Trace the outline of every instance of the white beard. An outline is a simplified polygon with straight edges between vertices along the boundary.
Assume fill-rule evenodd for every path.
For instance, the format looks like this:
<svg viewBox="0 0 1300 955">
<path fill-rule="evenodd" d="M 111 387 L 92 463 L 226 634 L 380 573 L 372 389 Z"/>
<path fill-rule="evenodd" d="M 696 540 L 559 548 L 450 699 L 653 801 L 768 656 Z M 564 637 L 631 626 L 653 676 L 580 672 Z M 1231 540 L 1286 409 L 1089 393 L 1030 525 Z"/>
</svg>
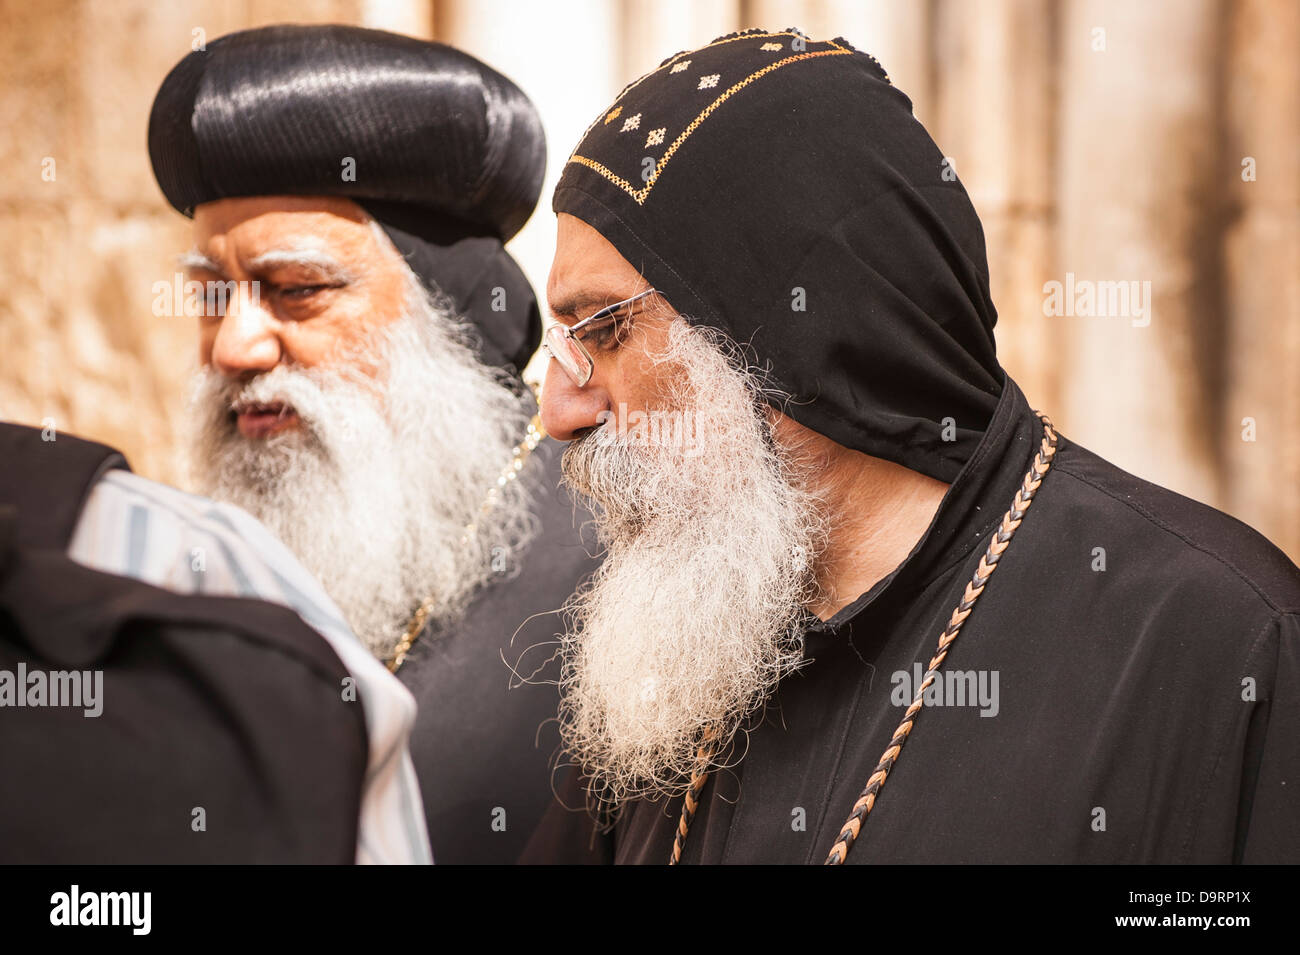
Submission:
<svg viewBox="0 0 1300 955">
<path fill-rule="evenodd" d="M 666 354 L 655 357 L 675 386 L 666 400 L 693 428 L 684 429 L 695 441 L 687 447 L 649 443 L 636 432 L 618 438 L 606 426 L 570 446 L 563 460 L 566 482 L 593 504 L 599 536 L 608 549 L 601 568 L 569 604 L 568 632 L 562 637 L 560 731 L 567 752 L 595 782 L 593 790 L 608 809 L 630 798 L 680 794 L 687 788 L 701 742 L 710 739 L 713 766 L 725 764 L 732 742 L 782 679 L 801 663 L 803 606 L 815 593 L 813 567 L 825 533 L 813 495 L 804 491 L 791 459 L 773 442 L 756 378 L 738 369 L 713 333 L 675 320 Z"/>
<path fill-rule="evenodd" d="M 535 529 L 523 481 L 515 480 L 500 489 L 489 513 L 482 513 L 486 499 L 525 433 L 529 417 L 525 400 L 512 391 L 500 373 L 480 363 L 460 330 L 432 301 L 412 274 L 408 276 L 408 313 L 384 328 L 358 353 L 326 367 L 279 366 L 243 385 L 205 367 L 196 376 L 191 408 L 191 468 L 201 494 L 240 506 L 262 521 L 315 574 L 369 650 L 386 661 L 416 608 L 429 597 L 436 601 L 431 620 L 444 623 L 459 615 L 476 589 L 493 576 L 493 556 L 512 566 Z M 231 408 L 239 402 L 288 405 L 297 412 L 302 426 L 259 440 L 246 439 L 237 428 Z M 366 361 L 381 369 L 376 380 L 363 378 L 351 362 Z"/>
</svg>

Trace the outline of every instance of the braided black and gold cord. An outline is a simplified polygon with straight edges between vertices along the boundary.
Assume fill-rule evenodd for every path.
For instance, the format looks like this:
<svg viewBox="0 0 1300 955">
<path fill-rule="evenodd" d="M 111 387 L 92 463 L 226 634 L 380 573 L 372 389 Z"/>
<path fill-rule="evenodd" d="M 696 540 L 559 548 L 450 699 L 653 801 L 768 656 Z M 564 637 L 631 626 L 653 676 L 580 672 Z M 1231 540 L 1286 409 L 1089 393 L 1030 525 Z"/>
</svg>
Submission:
<svg viewBox="0 0 1300 955">
<path fill-rule="evenodd" d="M 697 750 L 696 768 L 693 773 L 690 786 L 684 798 L 683 807 L 676 833 L 669 865 L 675 865 L 679 863 L 683 848 L 698 805 L 700 796 L 708 778 L 708 771 L 712 754 L 711 740 L 713 733 L 707 730 Z"/>
<path fill-rule="evenodd" d="M 843 864 L 897 759 L 923 705 L 924 692 L 935 682 L 938 670 L 1020 525 L 1056 455 L 1058 437 L 1049 417 L 1041 412 L 1036 412 L 1044 427 L 1042 443 L 1011 505 L 989 544 L 939 640 L 937 651 L 930 661 L 924 678 L 895 733 L 840 832 L 824 864 L 830 865 Z M 708 775 L 710 751 L 706 743 L 701 743 L 697 756 L 697 767 L 686 794 L 669 865 L 678 863 Z"/>
<path fill-rule="evenodd" d="M 1048 417 L 1037 411 L 1044 427 L 1044 437 L 1040 448 L 1011 506 L 989 544 L 938 642 L 938 647 L 928 666 L 925 676 L 895 733 L 852 810 L 825 862 L 828 866 L 843 864 L 861 830 L 861 826 L 874 805 L 890 771 L 895 763 L 923 705 L 923 695 L 936 679 L 938 670 L 1001 559 L 1033 500 L 1055 456 L 1058 438 Z"/>
</svg>

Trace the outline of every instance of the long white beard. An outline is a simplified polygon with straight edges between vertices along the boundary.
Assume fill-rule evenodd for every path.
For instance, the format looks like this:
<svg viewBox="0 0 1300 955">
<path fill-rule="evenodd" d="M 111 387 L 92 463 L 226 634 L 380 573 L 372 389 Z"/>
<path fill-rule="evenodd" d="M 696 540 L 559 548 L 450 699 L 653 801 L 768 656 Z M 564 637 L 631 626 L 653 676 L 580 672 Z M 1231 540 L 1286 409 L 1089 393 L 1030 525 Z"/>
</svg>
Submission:
<svg viewBox="0 0 1300 955">
<path fill-rule="evenodd" d="M 801 663 L 803 605 L 815 591 L 813 568 L 824 534 L 814 498 L 802 489 L 791 462 L 772 440 L 755 378 L 739 370 L 711 333 L 674 321 L 666 353 L 656 358 L 676 387 L 667 399 L 694 442 L 648 443 L 640 432 L 611 436 L 609 424 L 568 448 L 563 462 L 566 481 L 594 505 L 597 531 L 608 550 L 601 568 L 569 604 L 568 632 L 562 637 L 560 731 L 567 753 L 591 776 L 606 807 L 640 796 L 674 795 L 686 790 L 699 745 L 708 738 L 715 766 L 726 761 L 729 745 L 782 679 Z M 670 427 L 659 429 L 659 437 L 683 433 Z"/>
<path fill-rule="evenodd" d="M 379 659 L 387 659 L 417 606 L 433 597 L 435 624 L 458 617 L 477 588 L 494 575 L 493 567 L 513 566 L 535 529 L 523 480 L 508 482 L 486 514 L 483 505 L 528 427 L 528 408 L 498 373 L 479 362 L 462 334 L 410 276 L 407 313 L 368 340 L 363 351 L 324 367 L 279 366 L 242 385 L 206 368 L 197 373 L 191 406 L 191 470 L 202 494 L 243 507 L 269 527 L 319 579 L 360 638 Z M 240 402 L 290 405 L 299 415 L 301 427 L 260 440 L 246 439 L 237 429 L 231 407 Z M 354 370 L 363 361 L 381 369 L 377 379 L 367 379 Z"/>
</svg>

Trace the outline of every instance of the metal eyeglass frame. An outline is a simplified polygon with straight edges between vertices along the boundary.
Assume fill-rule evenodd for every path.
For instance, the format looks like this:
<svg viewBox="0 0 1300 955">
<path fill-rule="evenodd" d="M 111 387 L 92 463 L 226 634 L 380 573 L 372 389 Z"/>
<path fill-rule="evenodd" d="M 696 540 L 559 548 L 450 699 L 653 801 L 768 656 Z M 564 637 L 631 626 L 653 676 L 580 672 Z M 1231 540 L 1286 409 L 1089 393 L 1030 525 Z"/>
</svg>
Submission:
<svg viewBox="0 0 1300 955">
<path fill-rule="evenodd" d="M 656 293 L 655 288 L 648 288 L 632 296 L 604 308 L 571 326 L 566 326 L 557 322 L 551 325 L 544 335 L 542 345 L 550 357 L 556 360 L 573 382 L 580 388 L 586 386 L 594 371 L 594 360 L 579 338 L 579 333 L 592 330 L 594 323 L 608 319 L 612 321 L 619 311 L 640 300 Z M 571 359 L 572 365 L 565 359 Z"/>
</svg>

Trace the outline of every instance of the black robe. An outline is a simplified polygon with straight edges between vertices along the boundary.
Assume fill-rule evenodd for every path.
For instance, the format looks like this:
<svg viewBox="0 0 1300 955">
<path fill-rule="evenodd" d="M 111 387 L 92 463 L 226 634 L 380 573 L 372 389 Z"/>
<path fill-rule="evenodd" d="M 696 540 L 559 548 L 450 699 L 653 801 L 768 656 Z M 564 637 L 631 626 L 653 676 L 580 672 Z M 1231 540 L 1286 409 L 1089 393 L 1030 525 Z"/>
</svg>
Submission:
<svg viewBox="0 0 1300 955">
<path fill-rule="evenodd" d="M 541 528 L 515 568 L 511 567 L 476 596 L 462 619 L 440 631 L 426 626 L 397 675 L 417 699 L 418 713 L 410 744 L 436 863 L 513 863 L 554 796 L 549 764 L 559 740 L 554 722 L 559 698 L 554 685 L 520 683 L 509 669 L 527 648 L 552 641 L 564 628 L 554 613 L 597 565 L 595 543 L 579 537 L 590 517 L 560 485 L 561 445 L 548 438 L 532 453 L 541 473 L 535 475 L 534 501 Z M 523 661 L 529 672 L 553 652 L 554 646 L 528 652 Z"/>
<path fill-rule="evenodd" d="M 130 469 L 120 452 L 65 433 L 48 442 L 40 429 L 0 421 L 0 672 L 7 687 L 0 695 L 0 865 L 340 864 L 354 862 L 369 747 L 362 707 L 340 704 L 340 687 L 352 676 L 329 644 L 290 608 L 259 599 L 212 594 L 176 593 L 127 576 L 93 569 L 68 557 L 68 548 L 94 485 L 111 469 Z M 31 697 L 24 673 L 43 674 L 51 689 L 36 699 L 54 702 L 56 674 L 99 673 L 99 713 L 91 717 L 82 705 L 14 705 Z M 135 508 L 131 542 L 144 550 L 157 543 L 146 508 Z"/>
<path fill-rule="evenodd" d="M 1027 515 L 940 670 L 998 673 L 997 715 L 981 716 L 981 706 L 924 706 L 847 861 L 851 863 L 1300 863 L 1300 570 L 1262 536 L 1229 516 L 1127 474 L 1062 436 L 1058 453 Z M 1042 428 L 1010 378 L 982 442 L 947 493 L 931 526 L 902 565 L 851 605 L 806 635 L 807 667 L 782 682 L 737 767 L 710 775 L 685 847 L 683 863 L 822 863 L 899 723 L 912 690 L 895 675 L 923 668 L 1039 445 Z M 612 834 L 596 837 L 587 815 L 554 804 L 523 860 L 666 864 L 683 800 L 677 798 L 626 805 Z M 572 775 L 560 795 L 571 809 L 584 803 Z"/>
</svg>

